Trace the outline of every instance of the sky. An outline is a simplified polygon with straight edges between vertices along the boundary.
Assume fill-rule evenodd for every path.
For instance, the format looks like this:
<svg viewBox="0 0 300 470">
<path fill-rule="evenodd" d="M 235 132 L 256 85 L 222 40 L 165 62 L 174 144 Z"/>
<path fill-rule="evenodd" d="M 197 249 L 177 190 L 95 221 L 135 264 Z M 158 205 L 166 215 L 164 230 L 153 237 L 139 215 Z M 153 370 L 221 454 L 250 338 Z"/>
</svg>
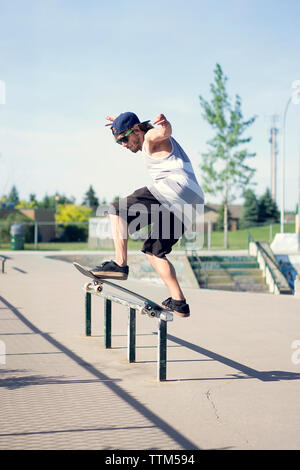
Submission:
<svg viewBox="0 0 300 470">
<path fill-rule="evenodd" d="M 214 135 L 203 117 L 198 95 L 211 100 L 210 85 L 213 80 L 215 67 L 218 62 L 227 78 L 227 89 L 232 101 L 237 93 L 241 98 L 244 119 L 257 115 L 256 121 L 245 133 L 253 140 L 246 147 L 257 155 L 247 163 L 255 169 L 255 192 L 260 197 L 271 184 L 271 152 L 269 140 L 272 115 L 276 117 L 280 136 L 284 108 L 293 91 L 292 84 L 300 78 L 300 39 L 299 30 L 300 2 L 296 0 L 192 0 L 137 1 L 69 0 L 0 0 L 0 198 L 16 185 L 21 199 L 27 199 L 32 192 L 40 199 L 57 192 L 76 199 L 80 204 L 89 186 L 93 186 L 99 199 L 110 202 L 116 195 L 125 196 L 150 182 L 141 152 L 134 154 L 114 143 L 110 130 L 104 126 L 106 114 L 115 116 L 125 111 L 134 111 L 141 120 L 153 119 L 160 113 L 164 113 L 172 125 L 174 137 L 190 157 L 197 177 L 201 185 L 201 156 L 207 149 L 207 141 Z M 299 197 L 300 125 L 300 104 L 291 102 L 287 112 L 286 131 L 285 209 L 294 210 Z M 280 155 L 278 154 L 277 201 L 280 206 L 282 181 Z M 221 202 L 219 195 L 207 195 L 206 202 Z M 235 203 L 242 203 L 237 192 Z"/>
</svg>

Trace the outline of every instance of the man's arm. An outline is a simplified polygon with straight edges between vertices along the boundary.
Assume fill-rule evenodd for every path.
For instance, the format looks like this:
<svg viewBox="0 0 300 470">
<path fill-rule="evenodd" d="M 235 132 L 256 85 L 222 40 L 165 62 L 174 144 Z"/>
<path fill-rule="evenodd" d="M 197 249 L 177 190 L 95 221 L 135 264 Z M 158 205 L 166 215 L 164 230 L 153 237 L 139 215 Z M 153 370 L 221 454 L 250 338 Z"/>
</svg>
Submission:
<svg viewBox="0 0 300 470">
<path fill-rule="evenodd" d="M 163 114 L 159 114 L 155 119 L 153 122 L 154 126 L 156 124 L 162 127 L 158 128 L 155 128 L 151 129 L 146 133 L 145 138 L 145 142 L 150 146 L 156 145 L 156 144 L 167 140 L 172 134 L 172 128 L 170 123 Z"/>
<path fill-rule="evenodd" d="M 151 129 L 145 134 L 145 139 L 146 149 L 151 155 L 153 151 L 154 152 L 165 152 L 169 153 L 171 144 L 169 138 L 172 134 L 172 126 L 163 114 L 159 114 L 152 123 L 160 126 L 159 128 Z"/>
</svg>

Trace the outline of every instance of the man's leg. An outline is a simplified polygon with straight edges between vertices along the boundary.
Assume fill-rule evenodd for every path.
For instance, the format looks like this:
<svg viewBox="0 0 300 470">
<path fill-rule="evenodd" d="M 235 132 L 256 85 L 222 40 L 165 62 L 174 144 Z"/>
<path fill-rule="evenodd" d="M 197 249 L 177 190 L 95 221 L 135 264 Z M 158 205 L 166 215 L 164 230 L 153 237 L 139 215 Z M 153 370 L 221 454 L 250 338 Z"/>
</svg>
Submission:
<svg viewBox="0 0 300 470">
<path fill-rule="evenodd" d="M 166 285 L 171 295 L 172 299 L 177 300 L 184 300 L 185 298 L 177 280 L 176 274 L 175 270 L 173 266 L 167 258 L 161 258 L 154 255 L 150 253 L 146 253 L 149 260 L 152 265 Z"/>
<path fill-rule="evenodd" d="M 127 266 L 127 255 L 128 233 L 128 227 L 126 222 L 118 215 L 110 214 L 110 221 L 115 250 L 115 262 L 120 266 Z"/>
</svg>

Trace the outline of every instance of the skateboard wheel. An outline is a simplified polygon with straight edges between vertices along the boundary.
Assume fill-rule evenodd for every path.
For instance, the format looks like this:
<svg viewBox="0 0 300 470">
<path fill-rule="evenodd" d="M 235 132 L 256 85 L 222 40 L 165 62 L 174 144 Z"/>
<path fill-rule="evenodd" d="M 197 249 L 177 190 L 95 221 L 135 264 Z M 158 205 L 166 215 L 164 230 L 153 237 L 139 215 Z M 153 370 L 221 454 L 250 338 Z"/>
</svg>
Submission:
<svg viewBox="0 0 300 470">
<path fill-rule="evenodd" d="M 90 282 L 88 282 L 84 284 L 84 288 L 87 290 L 91 290 L 91 288 L 92 286 Z"/>
<path fill-rule="evenodd" d="M 97 283 L 94 287 L 95 291 L 100 293 L 103 289 L 102 285 L 97 285 Z"/>
</svg>

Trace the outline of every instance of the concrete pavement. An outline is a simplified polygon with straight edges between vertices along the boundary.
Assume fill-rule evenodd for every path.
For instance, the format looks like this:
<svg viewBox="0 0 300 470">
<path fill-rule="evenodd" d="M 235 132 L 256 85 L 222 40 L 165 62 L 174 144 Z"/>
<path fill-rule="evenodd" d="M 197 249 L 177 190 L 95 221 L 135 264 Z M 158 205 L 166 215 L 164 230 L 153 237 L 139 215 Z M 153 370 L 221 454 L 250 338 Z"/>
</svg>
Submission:
<svg viewBox="0 0 300 470">
<path fill-rule="evenodd" d="M 92 297 L 92 337 L 84 335 L 84 293 L 81 288 L 85 280 L 69 263 L 48 258 L 41 252 L 35 254 L 11 252 L 6 263 L 6 274 L 0 274 L 0 345 L 6 350 L 5 363 L 0 364 L 0 449 L 300 449 L 300 300 L 290 296 L 276 296 L 265 294 L 212 291 L 186 288 L 185 293 L 193 313 L 189 319 L 174 318 L 174 322 L 168 324 L 168 351 L 167 382 L 156 382 L 156 363 L 157 323 L 154 319 L 137 316 L 137 362 L 129 365 L 126 360 L 127 334 L 127 308 L 113 304 L 113 350 L 105 350 L 103 335 L 103 299 Z M 169 295 L 164 287 L 129 279 L 125 285 L 160 302 Z"/>
</svg>

